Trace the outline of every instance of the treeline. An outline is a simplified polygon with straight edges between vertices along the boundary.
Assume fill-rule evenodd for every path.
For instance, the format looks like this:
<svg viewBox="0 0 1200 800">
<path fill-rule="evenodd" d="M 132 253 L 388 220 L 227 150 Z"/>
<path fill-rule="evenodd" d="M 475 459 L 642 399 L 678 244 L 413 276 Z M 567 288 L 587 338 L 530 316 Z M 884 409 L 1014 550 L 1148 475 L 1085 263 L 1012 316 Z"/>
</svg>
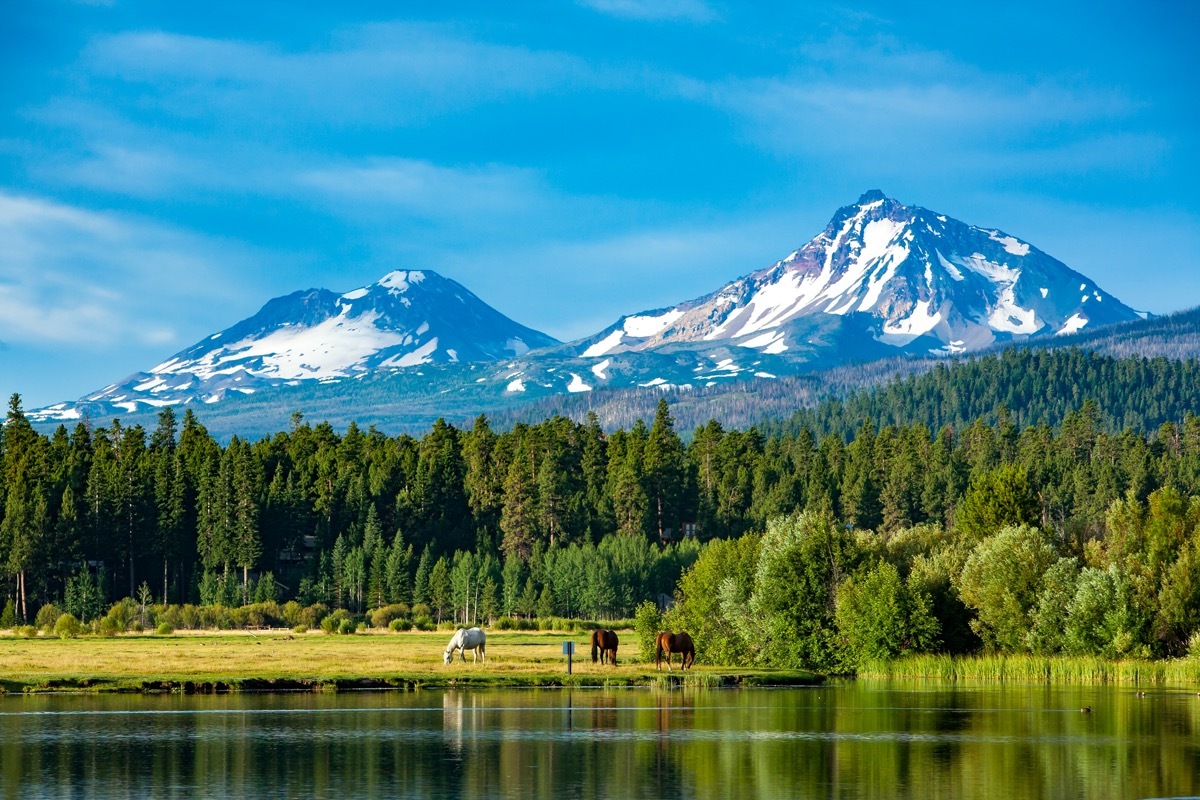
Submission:
<svg viewBox="0 0 1200 800">
<path fill-rule="evenodd" d="M 1200 494 L 1200 419 L 1190 416 L 1145 435 L 1131 429 L 1112 434 L 1099 405 L 1085 401 L 1055 429 L 1044 423 L 1022 428 L 1003 410 L 992 425 L 978 419 L 966 426 L 860 425 L 851 438 L 800 431 L 768 437 L 756 430 L 730 431 L 713 421 L 695 430 L 686 446 L 676 431 L 670 407 L 661 401 L 652 422 L 606 434 L 594 416 L 582 423 L 559 417 L 497 433 L 482 416 L 467 431 L 439 422 L 421 439 L 350 427 L 343 433 L 295 415 L 291 429 L 253 442 L 235 437 L 222 447 L 189 410 L 181 421 L 167 408 L 152 431 L 122 426 L 60 428 L 48 437 L 31 428 L 15 395 L 0 435 L 0 561 L 4 592 L 20 620 L 29 620 L 43 603 L 133 597 L 144 582 L 155 600 L 229 605 L 291 599 L 359 612 L 391 603 L 429 604 L 439 618 L 475 620 L 498 614 L 629 617 L 641 600 L 672 592 L 681 573 L 696 557 L 695 540 L 728 539 L 765 529 L 768 520 L 804 509 L 879 535 L 924 524 L 994 533 L 995 522 L 972 511 L 963 496 L 1005 466 L 1020 469 L 1035 501 L 1028 520 L 1076 548 L 1106 533 L 1106 510 L 1127 495 L 1142 503 L 1162 486 Z"/>
<path fill-rule="evenodd" d="M 1141 502 L 1132 492 L 1109 507 L 1104 528 L 1081 543 L 1037 522 L 1037 498 L 1021 468 L 1005 467 L 972 485 L 961 504 L 962 525 L 916 525 L 883 533 L 852 530 L 822 513 L 804 512 L 771 520 L 765 533 L 712 543 L 681 581 L 678 604 L 659 625 L 692 631 L 703 661 L 799 668 L 851 673 L 863 667 L 888 673 L 887 661 L 917 653 L 989 653 L 1082 656 L 1114 659 L 1200 656 L 1200 499 L 1165 486 Z M 648 606 L 638 617 L 655 614 Z"/>
<path fill-rule="evenodd" d="M 952 365 L 940 364 L 929 371 L 869 389 L 862 389 L 843 399 L 827 401 L 815 407 L 797 410 L 785 421 L 761 425 L 768 435 L 795 435 L 804 429 L 850 437 L 866 419 L 878 427 L 920 423 L 934 431 L 948 425 L 961 428 L 980 418 L 995 423 L 1003 413 L 1018 427 L 1046 424 L 1055 425 L 1089 398 L 1097 403 L 1106 430 L 1153 431 L 1165 422 L 1180 422 L 1186 414 L 1200 408 L 1200 361 L 1133 357 L 1119 359 L 1074 348 L 1057 350 L 1009 348 L 996 355 L 973 358 Z"/>
</svg>

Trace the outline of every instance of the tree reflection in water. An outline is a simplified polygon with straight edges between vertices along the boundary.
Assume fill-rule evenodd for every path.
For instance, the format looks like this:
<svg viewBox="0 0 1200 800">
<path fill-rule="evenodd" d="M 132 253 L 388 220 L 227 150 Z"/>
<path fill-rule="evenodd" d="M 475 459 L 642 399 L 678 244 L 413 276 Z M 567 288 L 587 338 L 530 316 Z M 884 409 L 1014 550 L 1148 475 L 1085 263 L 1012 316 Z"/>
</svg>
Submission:
<svg viewBox="0 0 1200 800">
<path fill-rule="evenodd" d="M 1154 691 L 1139 699 L 1132 689 L 1013 687 L 1003 689 L 860 682 L 797 690 L 542 690 L 193 697 L 21 697 L 0 699 L 0 797 L 24 799 L 49 796 L 158 797 L 224 796 L 350 798 L 415 797 L 661 797 L 700 798 L 805 796 L 848 797 L 1111 797 L 1188 795 L 1200 791 L 1199 700 L 1192 691 Z"/>
</svg>

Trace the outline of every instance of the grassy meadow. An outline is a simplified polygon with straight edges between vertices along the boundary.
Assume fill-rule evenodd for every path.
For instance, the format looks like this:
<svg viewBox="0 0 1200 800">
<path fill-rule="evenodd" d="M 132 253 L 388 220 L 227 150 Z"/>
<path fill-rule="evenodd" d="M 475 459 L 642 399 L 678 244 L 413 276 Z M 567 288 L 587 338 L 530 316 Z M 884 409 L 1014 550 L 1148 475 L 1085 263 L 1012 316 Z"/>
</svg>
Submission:
<svg viewBox="0 0 1200 800">
<path fill-rule="evenodd" d="M 590 662 L 589 633 L 488 632 L 487 663 L 473 664 L 470 651 L 465 664 L 443 665 L 443 654 L 450 632 L 378 632 L 331 636 L 320 632 L 296 634 L 281 630 L 265 632 L 181 632 L 166 636 L 142 634 L 68 639 L 0 636 L 0 691 L 269 691 L 439 687 L 450 686 L 669 685 L 791 684 L 815 682 L 819 678 L 808 672 L 697 667 L 687 672 L 656 672 L 652 661 L 641 662 L 633 632 L 623 633 L 616 667 Z M 572 675 L 568 676 L 561 643 L 570 640 L 576 644 Z"/>
</svg>

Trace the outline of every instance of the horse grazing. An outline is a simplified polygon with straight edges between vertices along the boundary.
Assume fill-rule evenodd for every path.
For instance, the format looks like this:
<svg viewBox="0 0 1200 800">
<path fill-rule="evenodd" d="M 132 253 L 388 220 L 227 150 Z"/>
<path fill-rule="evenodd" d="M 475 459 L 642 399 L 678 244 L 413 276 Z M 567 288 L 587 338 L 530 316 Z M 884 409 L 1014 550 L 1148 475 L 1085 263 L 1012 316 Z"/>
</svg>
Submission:
<svg viewBox="0 0 1200 800">
<path fill-rule="evenodd" d="M 485 632 L 477 626 L 469 629 L 458 629 L 450 641 L 444 653 L 444 664 L 451 664 L 453 660 L 453 653 L 457 648 L 461 659 L 465 664 L 465 650 L 469 649 L 473 651 L 473 663 L 477 663 L 481 658 L 486 664 L 486 654 L 485 650 L 486 638 Z"/>
<path fill-rule="evenodd" d="M 595 663 L 598 659 L 602 663 L 607 663 L 615 666 L 619 640 L 615 631 L 609 630 L 594 630 L 591 637 L 592 655 L 592 662 Z"/>
<path fill-rule="evenodd" d="M 658 634 L 656 641 L 656 670 L 660 669 L 663 656 L 665 652 L 668 671 L 671 671 L 671 655 L 678 652 L 681 656 L 681 669 L 686 670 L 693 665 L 695 658 L 695 647 L 690 635 L 686 632 L 675 633 L 665 632 Z"/>
</svg>

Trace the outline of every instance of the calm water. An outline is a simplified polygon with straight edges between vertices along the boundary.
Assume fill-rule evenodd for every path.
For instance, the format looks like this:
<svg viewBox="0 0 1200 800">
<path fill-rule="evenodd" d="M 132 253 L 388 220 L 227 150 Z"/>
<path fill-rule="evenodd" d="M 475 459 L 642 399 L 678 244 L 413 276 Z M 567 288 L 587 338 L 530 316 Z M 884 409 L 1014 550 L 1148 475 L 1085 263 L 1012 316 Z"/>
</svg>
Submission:
<svg viewBox="0 0 1200 800">
<path fill-rule="evenodd" d="M 1200 698 L 1193 692 L 1157 691 L 1142 699 L 1129 689 L 970 688 L 905 684 L 844 684 L 811 689 L 763 690 L 550 690 L 195 697 L 85 696 L 0 698 L 0 792 L 4 798 L 252 797 L 256 798 L 529 797 L 763 798 L 854 797 L 1122 798 L 1185 796 L 1200 793 Z"/>
</svg>

